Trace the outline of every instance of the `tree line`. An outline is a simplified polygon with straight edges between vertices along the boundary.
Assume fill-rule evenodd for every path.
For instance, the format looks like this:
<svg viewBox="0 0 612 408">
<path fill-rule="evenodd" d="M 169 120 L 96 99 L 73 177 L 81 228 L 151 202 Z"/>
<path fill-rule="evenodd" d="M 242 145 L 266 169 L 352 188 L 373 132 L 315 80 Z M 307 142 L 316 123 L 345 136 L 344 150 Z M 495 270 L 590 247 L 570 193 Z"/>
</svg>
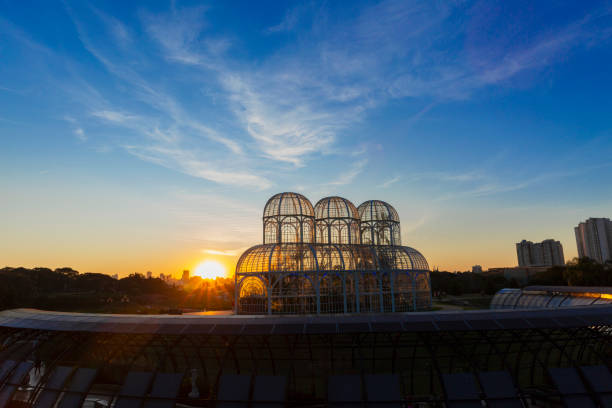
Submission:
<svg viewBox="0 0 612 408">
<path fill-rule="evenodd" d="M 115 279 L 105 274 L 95 273 L 81 273 L 69 267 L 56 269 L 40 268 L 6 267 L 0 270 L 0 310 L 14 308 L 37 308 L 51 310 L 115 313 L 177 313 L 183 309 L 203 310 L 232 310 L 234 293 L 234 278 L 218 278 L 214 280 L 204 280 L 199 277 L 193 277 L 181 287 L 158 278 L 148 278 L 136 273 L 120 279 Z M 612 286 L 612 261 L 601 265 L 587 258 L 570 260 L 566 265 L 552 267 L 531 277 L 527 285 Z M 433 271 L 430 276 L 433 295 L 492 294 L 503 288 L 516 288 L 521 286 L 515 279 L 508 280 L 501 275 L 482 273 Z"/>
<path fill-rule="evenodd" d="M 120 279 L 115 279 L 106 274 L 94 273 L 81 273 L 69 267 L 56 269 L 42 268 L 6 267 L 0 270 L 0 310 L 12 308 L 37 308 L 51 310 L 118 313 L 145 313 L 174 312 L 184 308 L 200 310 L 205 309 L 219 310 L 232 308 L 233 291 L 233 279 L 218 278 L 214 281 L 205 281 L 198 277 L 191 278 L 185 286 L 174 285 L 159 278 L 146 278 L 141 274 L 136 273 Z"/>
<path fill-rule="evenodd" d="M 516 279 L 507 279 L 501 275 L 484 273 L 431 271 L 431 283 L 433 295 L 444 293 L 452 295 L 458 295 L 476 293 L 491 295 L 503 288 L 516 288 L 527 285 L 568 286 L 612 286 L 612 261 L 601 264 L 587 258 L 575 258 L 562 266 L 554 266 L 545 271 L 533 275 L 526 284 L 520 284 Z"/>
</svg>

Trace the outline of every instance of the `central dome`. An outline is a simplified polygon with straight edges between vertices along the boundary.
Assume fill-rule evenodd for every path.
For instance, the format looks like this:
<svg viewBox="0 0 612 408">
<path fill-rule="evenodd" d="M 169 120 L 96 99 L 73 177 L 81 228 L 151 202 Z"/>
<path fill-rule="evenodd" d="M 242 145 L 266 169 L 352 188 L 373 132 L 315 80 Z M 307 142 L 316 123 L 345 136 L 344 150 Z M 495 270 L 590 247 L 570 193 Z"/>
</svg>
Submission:
<svg viewBox="0 0 612 408">
<path fill-rule="evenodd" d="M 344 198 L 336 196 L 328 197 L 319 200 L 315 206 L 315 217 L 318 221 L 320 219 L 343 218 L 359 219 L 359 212 L 352 202 Z"/>
<path fill-rule="evenodd" d="M 315 206 L 315 210 L 316 242 L 327 244 L 360 244 L 359 212 L 353 203 L 344 198 L 336 196 L 322 198 Z"/>
<path fill-rule="evenodd" d="M 313 243 L 315 230 L 314 225 L 314 210 L 312 204 L 307 198 L 300 194 L 291 192 L 284 192 L 272 196 L 265 205 L 263 217 L 264 231 L 264 244 L 277 243 Z"/>
</svg>

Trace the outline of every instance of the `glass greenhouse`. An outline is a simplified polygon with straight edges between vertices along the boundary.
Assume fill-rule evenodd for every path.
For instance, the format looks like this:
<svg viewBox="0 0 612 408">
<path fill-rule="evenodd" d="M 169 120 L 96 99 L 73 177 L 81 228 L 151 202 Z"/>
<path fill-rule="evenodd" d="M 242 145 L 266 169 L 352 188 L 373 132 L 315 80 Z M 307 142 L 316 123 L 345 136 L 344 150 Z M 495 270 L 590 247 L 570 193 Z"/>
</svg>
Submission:
<svg viewBox="0 0 612 408">
<path fill-rule="evenodd" d="M 280 193 L 269 199 L 264 209 L 263 224 L 263 244 L 248 249 L 239 259 L 235 275 L 236 281 L 235 304 L 237 314 L 307 314 L 404 312 L 428 309 L 431 305 L 429 268 L 426 259 L 416 249 L 401 246 L 399 216 L 391 205 L 378 200 L 366 201 L 357 208 L 350 201 L 340 197 L 328 197 L 321 200 L 313 207 L 307 198 L 297 193 Z"/>
<path fill-rule="evenodd" d="M 522 289 L 509 288 L 505 288 L 498 291 L 493 298 L 490 305 L 490 309 L 525 309 L 556 308 L 597 305 L 606 304 L 612 304 L 612 289 L 607 287 L 585 287 L 551 286 L 529 286 Z"/>
</svg>

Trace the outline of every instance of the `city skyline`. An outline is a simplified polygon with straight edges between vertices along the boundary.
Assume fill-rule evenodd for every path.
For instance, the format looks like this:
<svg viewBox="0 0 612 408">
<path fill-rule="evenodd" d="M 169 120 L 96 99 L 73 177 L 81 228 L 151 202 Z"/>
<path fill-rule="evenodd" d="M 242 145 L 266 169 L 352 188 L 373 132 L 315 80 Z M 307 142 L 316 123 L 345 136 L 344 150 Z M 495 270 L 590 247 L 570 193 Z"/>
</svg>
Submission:
<svg viewBox="0 0 612 408">
<path fill-rule="evenodd" d="M 590 217 L 612 217 L 612 132 L 610 120 L 612 9 L 607 2 L 567 2 L 553 9 L 547 4 L 488 2 L 450 3 L 382 1 L 354 3 L 350 6 L 301 1 L 281 8 L 275 2 L 223 4 L 189 2 L 110 4 L 67 2 L 37 4 L 36 14 L 23 4 L 0 4 L 1 57 L 0 76 L 0 224 L 4 233 L 0 240 L 0 266 L 72 267 L 82 272 L 172 274 L 174 278 L 208 260 L 222 263 L 231 274 L 240 253 L 262 240 L 261 209 L 271 195 L 288 190 L 306 195 L 314 203 L 333 192 L 358 205 L 368 199 L 382 199 L 394 206 L 402 219 L 401 242 L 422 252 L 432 268 L 451 271 L 516 265 L 515 242 L 553 238 L 563 244 L 566 261 L 578 256 L 574 227 Z"/>
</svg>

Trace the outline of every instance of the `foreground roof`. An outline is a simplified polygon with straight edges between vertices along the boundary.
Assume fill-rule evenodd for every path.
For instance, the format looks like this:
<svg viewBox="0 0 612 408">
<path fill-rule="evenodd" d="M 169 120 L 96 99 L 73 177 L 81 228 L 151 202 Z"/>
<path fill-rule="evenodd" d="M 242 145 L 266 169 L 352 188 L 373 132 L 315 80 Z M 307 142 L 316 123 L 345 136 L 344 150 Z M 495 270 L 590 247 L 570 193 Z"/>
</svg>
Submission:
<svg viewBox="0 0 612 408">
<path fill-rule="evenodd" d="M 500 330 L 584 327 L 612 325 L 612 305 L 601 306 L 538 310 L 484 310 L 453 312 L 424 312 L 392 314 L 305 316 L 189 315 L 121 315 L 54 312 L 31 309 L 16 309 L 0 312 L 0 327 L 61 331 L 115 333 L 246 335 L 325 334 L 341 333 L 394 332 L 423 332 Z"/>
<path fill-rule="evenodd" d="M 576 369 L 610 385 L 612 376 L 608 369 L 612 347 L 609 333 L 612 326 L 612 305 L 564 309 L 407 313 L 357 315 L 241 316 L 162 316 L 81 314 L 19 309 L 0 312 L 0 378 L 0 403 L 2 407 L 11 399 L 21 406 L 38 406 L 44 403 L 75 406 L 89 405 L 118 406 L 128 401 L 143 406 L 180 405 L 185 407 L 210 406 L 214 402 L 278 401 L 261 392 L 274 390 L 276 398 L 289 406 L 320 407 L 347 400 L 335 396 L 338 390 L 352 389 L 357 396 L 352 402 L 375 398 L 372 390 L 384 390 L 380 401 L 406 404 L 436 406 L 466 401 L 466 391 L 478 407 L 484 397 L 492 405 L 499 393 L 490 394 L 487 385 L 509 389 L 544 406 L 561 405 L 560 392 L 584 387 Z M 550 377 L 562 380 L 554 389 Z M 391 395 L 384 387 L 388 383 L 395 391 Z M 477 380 L 481 382 L 484 392 L 479 392 Z M 591 398 L 583 392 L 582 400 Z M 507 393 L 500 398 L 508 402 Z M 569 377 L 574 382 L 567 387 Z"/>
</svg>

